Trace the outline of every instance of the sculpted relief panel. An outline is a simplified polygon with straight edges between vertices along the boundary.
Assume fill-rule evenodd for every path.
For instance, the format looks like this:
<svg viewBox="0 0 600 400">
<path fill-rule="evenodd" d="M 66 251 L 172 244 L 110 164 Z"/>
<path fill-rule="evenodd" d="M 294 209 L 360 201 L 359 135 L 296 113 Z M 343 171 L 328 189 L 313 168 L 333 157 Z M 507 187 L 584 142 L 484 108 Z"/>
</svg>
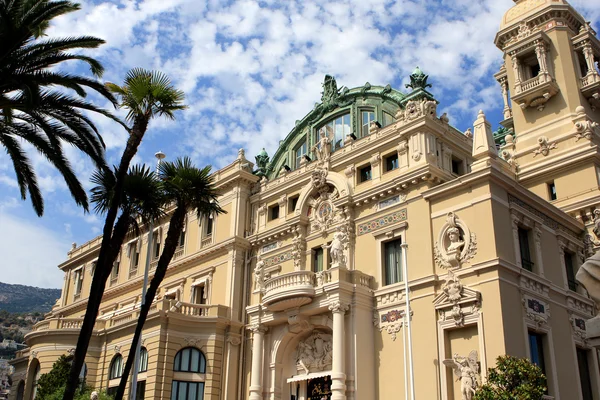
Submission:
<svg viewBox="0 0 600 400">
<path fill-rule="evenodd" d="M 330 370 L 332 366 L 332 335 L 319 332 L 315 332 L 299 343 L 297 350 L 296 365 L 298 373 L 302 373 L 306 374 Z"/>
<path fill-rule="evenodd" d="M 479 373 L 478 356 L 477 351 L 474 350 L 466 357 L 454 354 L 452 359 L 443 361 L 444 365 L 453 369 L 454 373 L 460 382 L 461 388 L 462 400 L 472 400 L 475 392 L 482 382 Z"/>
</svg>

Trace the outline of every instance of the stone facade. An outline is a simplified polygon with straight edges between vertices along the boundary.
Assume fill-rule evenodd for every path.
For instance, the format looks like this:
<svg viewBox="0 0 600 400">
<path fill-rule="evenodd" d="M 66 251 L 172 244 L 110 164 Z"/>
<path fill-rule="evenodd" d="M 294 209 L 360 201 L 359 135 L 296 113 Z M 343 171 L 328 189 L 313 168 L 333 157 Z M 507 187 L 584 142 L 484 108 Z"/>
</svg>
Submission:
<svg viewBox="0 0 600 400">
<path fill-rule="evenodd" d="M 271 160 L 265 151 L 257 156 L 256 169 L 241 150 L 235 162 L 214 173 L 224 214 L 217 217 L 188 215 L 184 245 L 176 254 L 144 329 L 143 344 L 148 354 L 148 370 L 140 374 L 147 398 L 171 398 L 175 382 L 202 383 L 204 399 L 396 399 L 468 399 L 501 354 L 528 357 L 542 365 L 548 378 L 548 399 L 600 400 L 599 356 L 587 341 L 585 321 L 595 315 L 594 303 L 573 279 L 581 263 L 600 245 L 589 234 L 600 203 L 598 154 L 600 112 L 597 108 L 597 37 L 583 18 L 564 0 L 519 0 L 505 16 L 495 44 L 504 52 L 505 64 L 497 75 L 505 105 L 503 129 L 494 133 L 483 111 L 477 115 L 473 128 L 464 133 L 451 126 L 447 115 L 440 115 L 425 74 L 416 68 L 407 93 L 368 83 L 356 89 L 338 88 L 334 77 L 325 78 L 321 103 L 296 124 Z M 14 392 L 20 384 L 25 398 L 32 398 L 37 374 L 47 372 L 58 356 L 73 350 L 91 282 L 91 267 L 101 242 L 98 238 L 74 248 L 60 268 L 66 273 L 62 296 L 46 319 L 38 323 L 26 339 L 29 346 L 15 361 Z M 127 355 L 139 304 L 147 238 L 128 237 L 106 292 L 87 360 L 87 382 L 100 390 L 115 386 L 109 372 L 117 355 Z M 206 359 L 205 372 L 191 375 L 176 370 L 177 353 L 190 347 L 200 350 Z M 160 239 L 166 232 L 163 222 L 155 235 Z"/>
</svg>

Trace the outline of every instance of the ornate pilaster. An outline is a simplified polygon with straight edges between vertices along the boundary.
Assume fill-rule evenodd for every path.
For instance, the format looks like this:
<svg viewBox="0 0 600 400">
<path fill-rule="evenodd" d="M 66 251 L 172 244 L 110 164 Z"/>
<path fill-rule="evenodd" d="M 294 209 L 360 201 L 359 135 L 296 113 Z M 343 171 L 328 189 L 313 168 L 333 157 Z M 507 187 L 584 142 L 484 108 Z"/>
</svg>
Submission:
<svg viewBox="0 0 600 400">
<path fill-rule="evenodd" d="M 329 308 L 333 315 L 333 350 L 332 373 L 331 372 L 332 384 L 331 388 L 332 390 L 332 400 L 346 400 L 345 391 L 346 393 L 346 376 L 344 368 L 345 364 L 344 356 L 345 350 L 344 340 L 345 332 L 344 315 L 349 308 L 348 304 L 335 300 L 329 307 Z"/>
<path fill-rule="evenodd" d="M 509 104 L 508 97 L 508 90 L 509 90 L 507 78 L 505 77 L 500 80 L 500 83 L 501 87 L 504 106 L 503 113 L 504 119 L 508 119 L 512 118 L 512 111 Z"/>
<path fill-rule="evenodd" d="M 518 268 L 522 268 L 521 256 L 518 232 L 520 217 L 511 212 L 511 225 L 513 234 L 513 238 L 515 253 L 515 262 Z"/>
<path fill-rule="evenodd" d="M 540 276 L 544 277 L 543 259 L 542 246 L 542 232 L 541 225 L 536 223 L 534 230 L 534 239 L 535 243 L 536 255 L 538 266 L 538 272 Z"/>
<path fill-rule="evenodd" d="M 546 43 L 542 40 L 537 40 L 535 43 L 535 51 L 538 62 L 540 67 L 540 71 L 539 76 L 541 77 L 543 76 L 545 82 L 548 78 L 549 73 L 547 59 L 547 54 Z"/>
<path fill-rule="evenodd" d="M 262 382 L 263 360 L 264 335 L 268 329 L 261 324 L 253 324 L 250 329 L 253 334 L 252 361 L 252 366 L 250 390 L 249 400 L 262 400 Z"/>
<path fill-rule="evenodd" d="M 514 78 L 515 92 L 518 93 L 521 91 L 521 80 L 522 82 L 521 74 L 521 70 L 519 60 L 515 52 L 511 53 L 511 61 L 513 69 Z"/>
</svg>

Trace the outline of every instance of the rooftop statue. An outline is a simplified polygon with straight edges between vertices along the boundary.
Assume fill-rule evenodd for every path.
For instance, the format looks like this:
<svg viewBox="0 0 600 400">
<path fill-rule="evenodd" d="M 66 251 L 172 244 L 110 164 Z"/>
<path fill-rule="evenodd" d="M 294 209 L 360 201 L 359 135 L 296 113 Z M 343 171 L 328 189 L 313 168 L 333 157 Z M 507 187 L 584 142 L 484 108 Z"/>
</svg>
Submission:
<svg viewBox="0 0 600 400">
<path fill-rule="evenodd" d="M 334 102 L 339 96 L 339 90 L 337 86 L 337 83 L 334 77 L 326 74 L 324 81 L 322 85 L 323 89 L 321 100 L 324 105 L 328 105 Z"/>
<path fill-rule="evenodd" d="M 266 176 L 270 167 L 269 161 L 270 159 L 268 154 L 265 149 L 264 147 L 261 152 L 255 157 L 257 169 L 254 173 L 256 175 L 260 177 L 262 177 Z"/>
<path fill-rule="evenodd" d="M 423 71 L 417 66 L 416 68 L 410 76 L 410 84 L 406 84 L 406 88 L 410 88 L 414 90 L 430 88 L 432 85 L 427 83 L 429 76 L 423 73 Z"/>
</svg>

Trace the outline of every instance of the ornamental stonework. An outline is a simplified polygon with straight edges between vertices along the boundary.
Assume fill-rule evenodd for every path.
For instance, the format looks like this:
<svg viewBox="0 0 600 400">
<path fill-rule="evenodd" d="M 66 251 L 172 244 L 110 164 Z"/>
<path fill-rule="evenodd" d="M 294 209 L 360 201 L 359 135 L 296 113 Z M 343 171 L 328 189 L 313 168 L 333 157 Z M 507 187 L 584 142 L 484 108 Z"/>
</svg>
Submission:
<svg viewBox="0 0 600 400">
<path fill-rule="evenodd" d="M 402 222 L 407 220 L 407 209 L 403 209 L 398 211 L 364 223 L 358 225 L 357 234 L 359 236 L 375 231 L 386 226 Z"/>
</svg>

